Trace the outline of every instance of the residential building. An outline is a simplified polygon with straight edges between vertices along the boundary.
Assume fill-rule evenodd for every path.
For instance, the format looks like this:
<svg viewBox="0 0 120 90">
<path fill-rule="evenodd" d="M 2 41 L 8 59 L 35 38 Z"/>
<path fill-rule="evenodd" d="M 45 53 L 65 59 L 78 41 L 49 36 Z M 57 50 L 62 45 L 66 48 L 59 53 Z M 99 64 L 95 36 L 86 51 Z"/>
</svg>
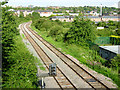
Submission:
<svg viewBox="0 0 120 90">
<path fill-rule="evenodd" d="M 19 18 L 20 14 L 20 12 L 22 12 L 25 18 L 27 15 L 34 13 L 33 12 L 35 11 L 25 10 L 16 10 L 18 11 L 14 10 L 15 16 L 16 14 Z"/>
<path fill-rule="evenodd" d="M 99 14 L 97 12 L 93 11 L 92 10 L 89 14 L 93 16 L 99 16 Z"/>
<path fill-rule="evenodd" d="M 26 16 L 33 13 L 35 11 L 26 10 L 24 11 L 23 12 L 25 18 Z"/>
<path fill-rule="evenodd" d="M 50 20 L 59 20 L 63 22 L 64 21 L 68 22 L 72 22 L 74 18 L 73 16 L 53 16 L 55 17 L 51 17 Z"/>
<path fill-rule="evenodd" d="M 69 15 L 74 16 L 78 16 L 80 14 L 78 13 L 69 13 Z"/>
<path fill-rule="evenodd" d="M 46 16 L 44 17 L 48 17 L 54 14 L 53 13 L 52 11 L 41 11 L 37 10 L 39 11 L 35 11 L 39 13 L 41 17 Z"/>
</svg>

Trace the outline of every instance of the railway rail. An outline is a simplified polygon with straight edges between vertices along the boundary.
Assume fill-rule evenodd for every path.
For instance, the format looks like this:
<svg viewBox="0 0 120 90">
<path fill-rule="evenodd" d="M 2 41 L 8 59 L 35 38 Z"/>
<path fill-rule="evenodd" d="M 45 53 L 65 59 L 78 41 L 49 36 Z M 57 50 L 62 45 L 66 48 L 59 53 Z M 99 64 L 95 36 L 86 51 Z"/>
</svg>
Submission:
<svg viewBox="0 0 120 90">
<path fill-rule="evenodd" d="M 22 30 L 25 35 L 34 48 L 37 53 L 42 60 L 45 65 L 46 65 L 47 69 L 49 69 L 49 64 L 54 62 L 44 53 L 44 52 L 34 40 L 25 30 L 23 26 L 22 25 Z M 53 77 L 58 84 L 61 89 L 66 88 L 75 88 L 76 90 L 76 88 L 69 80 L 59 68 L 57 66 L 57 76 L 53 76 Z"/>
<path fill-rule="evenodd" d="M 47 69 L 49 68 L 49 64 L 54 62 L 55 63 L 49 56 L 38 44 L 33 38 L 30 34 L 31 33 L 43 44 L 52 52 L 58 57 L 59 57 L 61 61 L 65 63 L 71 70 L 75 72 L 76 76 L 77 75 L 85 81 L 91 88 L 96 90 L 99 89 L 110 90 L 108 89 L 110 88 L 105 85 L 100 81 L 93 76 L 79 65 L 71 59 L 61 52 L 56 48 L 48 42 L 45 40 L 43 38 L 30 28 L 29 29 L 29 25 L 32 23 L 30 22 L 26 23 L 25 23 L 21 25 L 21 28 L 23 32 L 36 51 L 37 53 L 44 63 L 46 65 Z M 57 76 L 54 76 L 54 78 L 60 87 L 61 89 L 68 88 L 72 88 L 77 89 L 78 87 L 77 88 L 73 82 L 71 82 L 70 78 L 67 77 L 65 73 L 64 75 L 65 71 L 64 73 L 58 65 L 57 68 Z M 29 30 L 30 33 L 29 34 L 27 30 Z"/>
</svg>

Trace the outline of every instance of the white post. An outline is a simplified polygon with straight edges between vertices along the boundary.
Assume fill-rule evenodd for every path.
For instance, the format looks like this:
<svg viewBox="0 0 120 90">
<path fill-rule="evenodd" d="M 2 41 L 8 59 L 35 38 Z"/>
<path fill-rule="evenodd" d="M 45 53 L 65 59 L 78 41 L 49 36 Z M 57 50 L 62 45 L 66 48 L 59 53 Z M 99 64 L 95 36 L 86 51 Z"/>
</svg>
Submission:
<svg viewBox="0 0 120 90">
<path fill-rule="evenodd" d="M 102 17 L 102 5 L 101 3 L 100 10 L 100 14 Z"/>
</svg>

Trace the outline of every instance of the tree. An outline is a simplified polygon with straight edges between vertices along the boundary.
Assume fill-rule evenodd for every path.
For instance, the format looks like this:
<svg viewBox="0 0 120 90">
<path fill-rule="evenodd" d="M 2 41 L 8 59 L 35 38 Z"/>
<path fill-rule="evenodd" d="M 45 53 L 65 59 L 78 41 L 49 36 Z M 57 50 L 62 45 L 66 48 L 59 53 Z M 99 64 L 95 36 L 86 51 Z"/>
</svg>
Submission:
<svg viewBox="0 0 120 90">
<path fill-rule="evenodd" d="M 53 37 L 56 41 L 61 41 L 63 37 L 63 32 L 64 32 L 63 28 L 64 30 L 63 26 L 57 25 L 57 24 L 53 26 L 50 28 L 49 36 Z"/>
<path fill-rule="evenodd" d="M 82 18 L 82 19 L 77 18 L 73 21 L 72 26 L 70 29 L 65 35 L 64 41 L 67 41 L 69 43 L 74 43 L 82 45 L 87 45 L 87 41 L 89 41 L 93 42 L 94 41 L 96 37 L 94 32 L 95 28 L 90 20 Z"/>
<path fill-rule="evenodd" d="M 37 12 L 33 12 L 32 15 L 33 18 L 40 18 L 40 14 Z"/>
<path fill-rule="evenodd" d="M 19 15 L 20 18 L 24 18 L 24 16 L 23 12 L 20 12 L 20 17 Z"/>
<path fill-rule="evenodd" d="M 114 26 L 115 25 L 114 22 L 115 21 L 109 20 L 108 23 L 109 26 Z"/>
<path fill-rule="evenodd" d="M 41 28 L 45 28 L 47 32 L 52 26 L 52 22 L 50 20 L 46 20 L 42 23 Z"/>
<path fill-rule="evenodd" d="M 99 22 L 98 21 L 97 26 L 102 27 L 106 26 L 106 22 Z"/>
</svg>

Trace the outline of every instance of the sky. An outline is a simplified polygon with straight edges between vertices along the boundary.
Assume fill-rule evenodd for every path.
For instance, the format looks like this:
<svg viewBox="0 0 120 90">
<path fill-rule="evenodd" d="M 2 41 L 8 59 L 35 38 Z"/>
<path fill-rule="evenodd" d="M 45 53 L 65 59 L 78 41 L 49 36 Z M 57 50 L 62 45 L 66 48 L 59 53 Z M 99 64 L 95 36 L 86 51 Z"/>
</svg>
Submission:
<svg viewBox="0 0 120 90">
<path fill-rule="evenodd" d="M 112 7 L 118 7 L 118 3 L 120 0 L 9 0 L 7 5 L 12 6 L 22 6 L 20 5 L 25 6 L 31 5 L 35 6 L 39 6 L 43 7 L 50 6 L 100 6 L 101 3 L 103 6 Z M 5 0 L 1 0 L 3 1 Z"/>
</svg>

